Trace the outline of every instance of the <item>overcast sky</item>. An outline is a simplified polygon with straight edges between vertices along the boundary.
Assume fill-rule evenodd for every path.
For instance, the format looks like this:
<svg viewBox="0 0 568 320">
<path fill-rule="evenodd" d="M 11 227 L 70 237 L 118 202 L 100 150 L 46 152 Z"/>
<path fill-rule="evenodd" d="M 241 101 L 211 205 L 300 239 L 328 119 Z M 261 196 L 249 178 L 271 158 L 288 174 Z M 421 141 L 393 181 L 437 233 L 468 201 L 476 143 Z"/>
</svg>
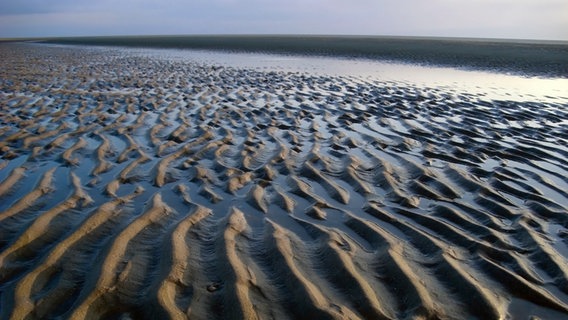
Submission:
<svg viewBox="0 0 568 320">
<path fill-rule="evenodd" d="M 339 34 L 372 35 L 434 36 L 529 39 L 568 40 L 568 0 L 311 0 L 102 0 L 0 0 L 0 38 L 17 37 L 106 35 L 207 34 Z"/>
</svg>

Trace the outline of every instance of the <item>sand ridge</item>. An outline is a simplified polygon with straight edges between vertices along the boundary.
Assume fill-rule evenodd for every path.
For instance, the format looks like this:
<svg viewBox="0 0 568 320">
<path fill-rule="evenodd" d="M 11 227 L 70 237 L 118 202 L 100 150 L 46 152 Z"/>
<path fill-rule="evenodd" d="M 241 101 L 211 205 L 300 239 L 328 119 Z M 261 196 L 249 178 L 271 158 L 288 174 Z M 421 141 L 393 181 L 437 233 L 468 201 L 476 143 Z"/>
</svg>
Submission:
<svg viewBox="0 0 568 320">
<path fill-rule="evenodd" d="M 567 103 L 495 100 L 446 88 L 426 87 L 341 76 L 236 68 L 138 55 L 131 51 L 43 45 L 1 44 L 0 55 L 0 318 L 110 318 L 115 317 L 193 319 L 254 318 L 395 319 L 498 319 L 523 316 L 560 317 L 568 315 L 568 160 Z"/>
</svg>

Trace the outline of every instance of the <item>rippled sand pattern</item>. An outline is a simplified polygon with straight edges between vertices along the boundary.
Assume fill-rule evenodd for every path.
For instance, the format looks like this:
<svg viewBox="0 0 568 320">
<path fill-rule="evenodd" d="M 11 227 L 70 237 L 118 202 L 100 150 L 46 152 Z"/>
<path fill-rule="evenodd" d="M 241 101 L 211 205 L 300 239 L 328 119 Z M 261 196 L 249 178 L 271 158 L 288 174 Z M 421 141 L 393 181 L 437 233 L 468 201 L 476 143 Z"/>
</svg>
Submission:
<svg viewBox="0 0 568 320">
<path fill-rule="evenodd" d="M 129 55 L 123 51 L 23 45 L 1 45 L 0 56 L 0 319 L 68 318 L 277 319 L 493 319 L 535 316 L 568 317 L 568 106 L 561 103 L 493 101 L 478 95 L 343 77 L 239 69 Z"/>
</svg>

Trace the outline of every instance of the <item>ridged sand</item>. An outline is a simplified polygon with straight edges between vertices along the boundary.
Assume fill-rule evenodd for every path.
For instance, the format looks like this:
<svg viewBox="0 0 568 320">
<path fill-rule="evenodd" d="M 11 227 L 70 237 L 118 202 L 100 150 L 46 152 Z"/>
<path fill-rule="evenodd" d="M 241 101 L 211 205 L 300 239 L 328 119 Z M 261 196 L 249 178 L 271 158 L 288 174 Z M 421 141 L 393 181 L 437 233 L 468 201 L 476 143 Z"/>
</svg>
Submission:
<svg viewBox="0 0 568 320">
<path fill-rule="evenodd" d="M 349 77 L 292 72 L 275 72 L 154 58 L 121 51 L 35 45 L 1 44 L 0 53 L 0 318 L 147 319 L 492 319 L 540 317 L 568 317 L 568 106 L 563 102 L 493 100 L 479 95 Z"/>
</svg>

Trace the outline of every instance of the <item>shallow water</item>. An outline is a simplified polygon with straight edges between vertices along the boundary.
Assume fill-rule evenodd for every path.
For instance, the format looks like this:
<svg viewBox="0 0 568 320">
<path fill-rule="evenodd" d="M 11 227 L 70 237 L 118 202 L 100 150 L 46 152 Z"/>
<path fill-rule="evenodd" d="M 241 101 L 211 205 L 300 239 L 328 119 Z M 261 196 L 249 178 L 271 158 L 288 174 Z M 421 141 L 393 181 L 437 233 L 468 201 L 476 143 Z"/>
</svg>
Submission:
<svg viewBox="0 0 568 320">
<path fill-rule="evenodd" d="M 430 88 L 443 89 L 443 94 L 452 99 L 457 99 L 459 94 L 473 95 L 485 100 L 490 99 L 500 99 L 516 101 L 524 101 L 568 103 L 568 78 L 527 76 L 486 71 L 470 70 L 413 64 L 393 61 L 387 62 L 379 60 L 316 56 L 209 51 L 205 50 L 171 49 L 126 48 L 129 53 L 135 52 L 150 57 L 181 61 L 197 61 L 210 64 L 267 71 L 297 72 L 320 75 L 350 77 L 356 81 L 371 82 L 375 81 L 381 85 L 386 82 L 422 87 L 424 91 Z M 109 50 L 108 46 L 100 50 Z"/>
</svg>

